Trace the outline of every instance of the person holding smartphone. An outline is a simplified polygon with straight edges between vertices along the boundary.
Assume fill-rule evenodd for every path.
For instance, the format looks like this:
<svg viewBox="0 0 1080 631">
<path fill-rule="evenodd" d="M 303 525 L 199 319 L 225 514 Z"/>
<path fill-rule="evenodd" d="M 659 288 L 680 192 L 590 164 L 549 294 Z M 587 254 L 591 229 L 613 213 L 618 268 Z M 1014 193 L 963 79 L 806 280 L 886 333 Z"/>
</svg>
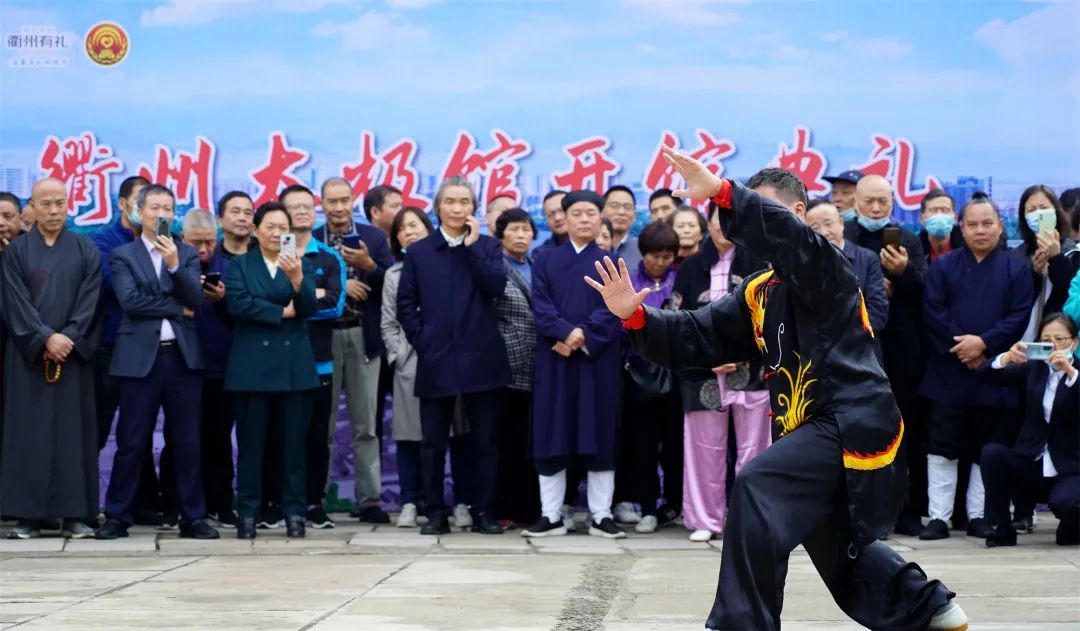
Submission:
<svg viewBox="0 0 1080 631">
<path fill-rule="evenodd" d="M 318 309 L 312 264 L 294 255 L 282 252 L 282 238 L 291 231 L 291 219 L 284 205 L 278 202 L 267 202 L 260 206 L 253 218 L 258 247 L 233 259 L 226 273 L 226 302 L 236 325 L 226 373 L 225 387 L 236 401 L 237 437 L 239 451 L 237 492 L 238 516 L 237 538 L 255 539 L 255 524 L 262 497 L 264 451 L 269 424 L 278 425 L 282 439 L 282 501 L 288 537 L 305 537 L 306 488 L 305 459 L 308 420 L 311 412 L 311 391 L 319 387 L 316 364 L 305 321 Z"/>
<path fill-rule="evenodd" d="M 1017 516 L 1031 515 L 1036 502 L 1046 501 L 1059 521 L 1055 541 L 1059 545 L 1080 545 L 1080 386 L 1077 382 L 1080 374 L 1074 354 L 1078 346 L 1077 324 L 1068 314 L 1049 314 L 1040 325 L 1038 344 L 1049 347 L 1050 354 L 1037 354 L 1045 359 L 1035 359 L 1034 343 L 1017 342 L 1009 350 L 996 356 L 989 373 L 996 378 L 1026 388 L 1026 401 L 1022 426 L 1016 442 L 1010 447 L 998 444 L 988 444 L 982 449 L 981 462 L 986 490 L 987 517 L 995 531 L 985 540 L 988 547 L 1017 545 L 1017 532 L 1008 513 L 1010 500 L 1015 504 Z"/>
<path fill-rule="evenodd" d="M 986 361 L 1004 351 L 1024 333 L 1032 301 L 1032 280 L 1029 266 L 997 247 L 1003 228 L 998 207 L 987 197 L 969 200 L 961 213 L 966 248 L 952 251 L 933 264 L 926 278 L 923 315 L 931 352 L 921 392 L 931 401 L 927 470 L 930 519 L 919 538 L 929 540 L 949 537 L 948 521 L 952 515 L 957 491 L 959 462 L 970 457 L 971 467 L 966 502 L 969 536 L 986 538 L 991 532 L 984 514 L 984 490 L 977 456 L 986 444 L 1011 445 L 1018 428 L 1016 417 L 1017 397 L 1014 389 L 984 382 L 978 371 Z"/>
</svg>

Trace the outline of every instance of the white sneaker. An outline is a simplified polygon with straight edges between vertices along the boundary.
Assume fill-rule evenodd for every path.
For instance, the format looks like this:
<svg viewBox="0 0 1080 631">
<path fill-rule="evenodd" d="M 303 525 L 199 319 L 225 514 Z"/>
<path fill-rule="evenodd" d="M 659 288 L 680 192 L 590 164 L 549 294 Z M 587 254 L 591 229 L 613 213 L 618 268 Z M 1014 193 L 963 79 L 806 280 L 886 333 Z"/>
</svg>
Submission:
<svg viewBox="0 0 1080 631">
<path fill-rule="evenodd" d="M 651 515 L 647 515 L 641 518 L 640 522 L 636 524 L 634 528 L 635 532 L 645 534 L 654 533 L 658 527 L 658 520 L 656 516 Z"/>
<path fill-rule="evenodd" d="M 416 505 L 413 503 L 405 503 L 402 507 L 396 522 L 396 527 L 401 528 L 415 528 L 417 525 L 417 519 L 418 513 Z"/>
<path fill-rule="evenodd" d="M 951 601 L 949 603 L 940 607 L 931 619 L 927 628 L 931 630 L 950 631 L 966 631 L 968 628 L 968 618 L 960 606 Z"/>
<path fill-rule="evenodd" d="M 464 504 L 457 504 L 454 509 L 453 516 L 455 526 L 459 528 L 467 528 L 472 526 L 473 522 L 468 506 Z"/>
<path fill-rule="evenodd" d="M 692 532 L 689 536 L 689 540 L 692 542 L 696 542 L 701 543 L 710 541 L 715 535 L 709 530 L 700 529 Z"/>
<path fill-rule="evenodd" d="M 563 525 L 566 528 L 567 532 L 571 532 L 575 530 L 576 526 L 575 521 L 575 514 L 573 508 L 569 505 L 563 505 L 561 509 L 561 513 Z"/>
<path fill-rule="evenodd" d="M 641 520 L 641 515 L 635 510 L 633 505 L 629 502 L 620 502 L 615 507 L 613 511 L 614 520 L 619 523 L 626 524 L 638 524 Z"/>
</svg>

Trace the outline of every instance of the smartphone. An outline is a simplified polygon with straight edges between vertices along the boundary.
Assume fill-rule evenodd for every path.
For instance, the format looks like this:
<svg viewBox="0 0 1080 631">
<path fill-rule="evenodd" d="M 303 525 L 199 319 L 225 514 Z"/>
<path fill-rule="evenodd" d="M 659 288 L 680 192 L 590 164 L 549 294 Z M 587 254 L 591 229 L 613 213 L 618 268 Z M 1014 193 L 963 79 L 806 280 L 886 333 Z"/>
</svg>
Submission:
<svg viewBox="0 0 1080 631">
<path fill-rule="evenodd" d="M 355 235 L 344 236 L 342 242 L 344 246 L 350 249 L 359 249 L 363 244 L 363 243 L 359 236 Z"/>
<path fill-rule="evenodd" d="M 205 278 L 203 282 L 203 287 L 207 289 L 211 289 L 215 287 L 220 284 L 222 276 L 220 272 L 209 272 L 205 274 Z"/>
<path fill-rule="evenodd" d="M 291 233 L 285 233 L 280 236 L 280 254 L 287 254 L 296 257 L 296 249 L 295 234 Z"/>
<path fill-rule="evenodd" d="M 1045 236 L 1048 236 L 1051 232 L 1057 228 L 1057 218 L 1055 213 L 1045 213 L 1041 219 L 1039 232 Z"/>
<path fill-rule="evenodd" d="M 901 230 L 899 226 L 887 226 L 883 229 L 884 245 L 887 247 L 891 246 L 898 249 L 901 245 Z"/>
<path fill-rule="evenodd" d="M 1048 359 L 1054 351 L 1054 347 L 1052 343 L 1032 342 L 1025 343 L 1025 355 L 1028 360 L 1033 361 L 1044 361 Z"/>
<path fill-rule="evenodd" d="M 172 222 L 170 219 L 163 217 L 158 217 L 156 221 L 155 228 L 157 236 L 162 236 L 171 237 L 171 232 Z"/>
</svg>

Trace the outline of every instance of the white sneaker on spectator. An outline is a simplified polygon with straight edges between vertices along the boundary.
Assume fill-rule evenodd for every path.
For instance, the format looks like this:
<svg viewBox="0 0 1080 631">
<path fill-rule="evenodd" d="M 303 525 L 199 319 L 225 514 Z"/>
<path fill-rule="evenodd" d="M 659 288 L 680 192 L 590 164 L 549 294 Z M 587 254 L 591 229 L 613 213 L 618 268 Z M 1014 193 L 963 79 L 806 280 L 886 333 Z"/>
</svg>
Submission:
<svg viewBox="0 0 1080 631">
<path fill-rule="evenodd" d="M 563 525 L 569 533 L 574 531 L 576 527 L 574 509 L 569 505 L 563 505 L 561 509 L 561 513 Z"/>
<path fill-rule="evenodd" d="M 650 515 L 645 515 L 634 527 L 635 532 L 645 534 L 655 533 L 658 527 L 658 520 L 656 516 Z"/>
<path fill-rule="evenodd" d="M 405 503 L 402 507 L 396 522 L 396 527 L 401 528 L 415 528 L 417 525 L 417 519 L 418 513 L 416 505 L 413 503 Z"/>
<path fill-rule="evenodd" d="M 464 504 L 457 504 L 454 509 L 453 514 L 454 523 L 457 528 L 464 528 L 471 527 L 473 522 L 468 506 Z"/>
<path fill-rule="evenodd" d="M 931 619 L 927 628 L 936 631 L 966 631 L 969 625 L 969 621 L 963 610 L 954 602 L 950 601 L 948 604 L 944 605 L 937 610 Z"/>
<path fill-rule="evenodd" d="M 636 524 L 641 521 L 641 516 L 634 508 L 633 504 L 629 502 L 620 502 L 615 507 L 613 511 L 614 520 L 618 523 L 627 524 Z"/>
<path fill-rule="evenodd" d="M 703 529 L 699 529 L 693 531 L 689 536 L 689 540 L 692 542 L 707 542 L 713 539 L 714 535 L 711 531 Z"/>
</svg>

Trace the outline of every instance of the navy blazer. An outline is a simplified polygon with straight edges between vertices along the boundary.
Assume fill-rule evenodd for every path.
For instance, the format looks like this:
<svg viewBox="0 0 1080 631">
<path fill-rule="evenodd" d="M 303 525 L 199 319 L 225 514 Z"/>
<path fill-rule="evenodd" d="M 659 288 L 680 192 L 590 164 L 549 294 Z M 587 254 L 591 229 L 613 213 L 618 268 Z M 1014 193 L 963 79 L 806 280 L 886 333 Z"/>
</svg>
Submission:
<svg viewBox="0 0 1080 631">
<path fill-rule="evenodd" d="M 884 367 L 884 361 L 880 338 L 887 326 L 889 313 L 889 298 L 884 286 L 880 257 L 872 251 L 845 240 L 843 250 L 845 256 L 851 264 L 861 290 L 872 328 L 875 334 L 874 344 L 876 357 Z"/>
<path fill-rule="evenodd" d="M 346 236 L 358 236 L 367 247 L 370 255 L 376 264 L 376 268 L 369 272 L 356 269 L 351 277 L 367 284 L 371 287 L 368 298 L 359 305 L 366 357 L 370 360 L 385 354 L 385 347 L 380 333 L 381 319 L 382 290 L 385 272 L 397 262 L 390 248 L 387 235 L 377 228 L 370 225 L 363 224 L 353 221 L 353 231 Z M 330 245 L 328 227 L 325 225 L 312 232 L 316 239 L 326 245 Z"/>
<path fill-rule="evenodd" d="M 153 263 L 141 236 L 130 243 L 114 248 L 110 255 L 113 288 L 123 314 L 118 330 L 109 373 L 114 377 L 141 378 L 149 374 L 158 354 L 162 320 L 168 320 L 176 336 L 176 341 L 188 367 L 193 370 L 200 370 L 205 367 L 194 318 L 182 315 L 184 307 L 196 312 L 202 300 L 201 267 L 196 250 L 187 244 L 177 242 L 179 265 L 177 270 L 170 275 L 163 260 L 160 278 L 155 272 Z"/>
<path fill-rule="evenodd" d="M 1080 474 L 1080 379 L 1068 388 L 1064 376 L 1058 385 L 1048 424 L 1045 420 L 1043 409 L 1043 400 L 1050 373 L 1049 365 L 1039 360 L 1020 365 L 1011 365 L 999 370 L 989 369 L 984 372 L 994 380 L 1025 387 L 1025 404 L 1022 425 L 1013 450 L 1032 461 L 1040 456 L 1044 448 L 1048 449 L 1054 466 L 1061 476 Z"/>
<path fill-rule="evenodd" d="M 417 352 L 418 360 L 415 395 L 424 398 L 453 396 L 464 393 L 489 391 L 507 386 L 511 383 L 511 372 L 504 343 L 499 331 L 496 302 L 503 294 L 507 280 L 501 245 L 493 238 L 482 234 L 474 245 L 451 248 L 438 228 L 434 233 L 410 246 L 406 254 L 397 297 L 398 318 L 409 342 Z"/>
</svg>

